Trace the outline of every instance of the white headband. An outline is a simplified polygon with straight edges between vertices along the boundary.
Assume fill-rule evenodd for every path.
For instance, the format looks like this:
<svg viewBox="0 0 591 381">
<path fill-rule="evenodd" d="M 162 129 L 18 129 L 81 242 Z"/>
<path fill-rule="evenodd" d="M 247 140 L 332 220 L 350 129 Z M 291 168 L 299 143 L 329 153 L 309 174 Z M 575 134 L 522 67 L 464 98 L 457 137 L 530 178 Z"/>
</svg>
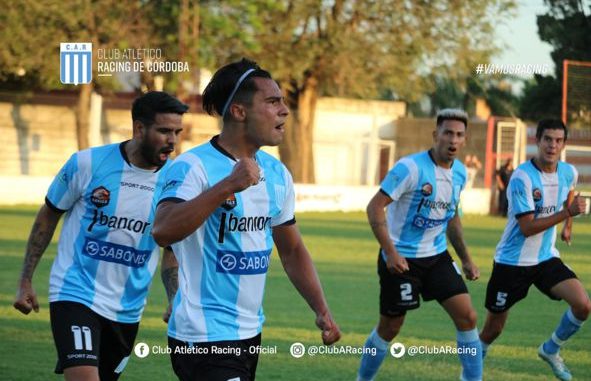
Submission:
<svg viewBox="0 0 591 381">
<path fill-rule="evenodd" d="M 241 84 L 250 73 L 256 70 L 257 69 L 252 68 L 250 69 L 249 69 L 245 72 L 242 75 L 238 80 L 235 86 L 229 96 L 226 102 L 222 111 L 222 118 L 223 118 L 235 94 Z"/>
</svg>

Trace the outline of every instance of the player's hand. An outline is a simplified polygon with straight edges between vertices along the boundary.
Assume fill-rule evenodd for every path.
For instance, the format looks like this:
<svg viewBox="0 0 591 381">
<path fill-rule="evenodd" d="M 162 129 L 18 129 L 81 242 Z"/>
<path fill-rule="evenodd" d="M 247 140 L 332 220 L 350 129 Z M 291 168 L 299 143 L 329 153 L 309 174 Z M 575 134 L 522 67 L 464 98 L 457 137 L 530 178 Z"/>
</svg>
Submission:
<svg viewBox="0 0 591 381">
<path fill-rule="evenodd" d="M 14 308 L 26 315 L 30 313 L 33 309 L 36 313 L 39 312 L 39 305 L 36 294 L 33 288 L 30 280 L 21 280 L 19 288 L 17 291 L 15 302 L 13 304 Z"/>
<path fill-rule="evenodd" d="M 561 232 L 561 240 L 565 242 L 566 244 L 570 246 L 571 244 L 571 238 L 572 230 L 570 227 L 564 226 Z"/>
<path fill-rule="evenodd" d="M 573 217 L 585 212 L 586 208 L 586 201 L 584 197 L 580 197 L 580 193 L 581 192 L 577 193 L 572 202 L 568 207 L 568 212 L 571 217 Z"/>
<path fill-rule="evenodd" d="M 340 329 L 338 325 L 334 321 L 330 313 L 328 311 L 323 314 L 318 314 L 316 318 L 316 326 L 322 330 L 321 336 L 323 343 L 326 345 L 330 345 L 336 342 L 340 339 L 341 335 Z"/>
<path fill-rule="evenodd" d="M 250 158 L 246 158 L 238 161 L 234 167 L 231 174 L 229 175 L 228 180 L 232 183 L 234 192 L 238 192 L 242 191 L 251 186 L 258 184 L 260 177 L 260 170 L 258 165 L 254 159 Z"/>
<path fill-rule="evenodd" d="M 408 264 L 405 258 L 398 254 L 394 254 L 392 255 L 386 255 L 387 259 L 386 261 L 386 265 L 388 269 L 391 273 L 401 273 L 405 272 L 409 270 Z"/>
<path fill-rule="evenodd" d="M 468 280 L 477 280 L 480 276 L 480 271 L 476 264 L 470 260 L 462 263 L 462 268 L 464 272 L 465 276 Z"/>
<path fill-rule="evenodd" d="M 165 312 L 163 313 L 162 318 L 165 323 L 169 323 L 168 322 L 170 318 L 172 309 L 172 305 L 170 304 L 169 304 Z"/>
</svg>

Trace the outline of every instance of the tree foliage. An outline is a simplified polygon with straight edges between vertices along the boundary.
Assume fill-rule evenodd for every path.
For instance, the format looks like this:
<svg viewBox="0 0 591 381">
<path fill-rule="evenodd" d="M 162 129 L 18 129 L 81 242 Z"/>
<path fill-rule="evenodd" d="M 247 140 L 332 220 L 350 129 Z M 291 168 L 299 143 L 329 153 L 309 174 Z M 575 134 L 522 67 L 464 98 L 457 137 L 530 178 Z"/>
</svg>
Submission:
<svg viewBox="0 0 591 381">
<path fill-rule="evenodd" d="M 149 27 L 143 19 L 142 6 L 140 2 L 133 1 L 101 0 L 103 1 L 77 0 L 68 2 L 24 0 L 16 2 L 5 0 L 0 0 L 3 11 L 0 15 L 0 42 L 0 83 L 4 87 L 10 86 L 12 78 L 15 85 L 19 85 L 19 77 L 30 82 L 21 84 L 20 88 L 56 89 L 63 88 L 59 81 L 59 42 L 92 42 L 94 50 L 101 48 L 125 48 L 145 44 L 149 39 Z M 101 86 L 109 87 L 114 86 L 106 78 L 94 79 Z"/>
<path fill-rule="evenodd" d="M 425 92 L 434 89 L 433 77 L 437 74 L 453 79 L 469 76 L 477 62 L 482 62 L 493 53 L 495 46 L 493 40 L 495 23 L 513 9 L 513 1 L 489 0 L 477 0 L 468 2 L 449 0 L 423 1 L 375 0 L 339 0 L 327 1 L 307 0 L 239 2 L 234 10 L 256 7 L 261 26 L 243 30 L 243 33 L 252 34 L 258 43 L 255 49 L 235 48 L 229 40 L 220 45 L 221 56 L 226 62 L 244 55 L 252 57 L 271 72 L 280 83 L 292 112 L 284 144 L 280 146 L 280 155 L 298 182 L 314 182 L 312 143 L 314 114 L 317 97 L 323 95 L 375 98 L 387 91 L 391 92 L 396 98 L 411 101 L 418 100 Z"/>
<path fill-rule="evenodd" d="M 97 1 L 77 0 L 68 2 L 24 0 L 16 2 L 2 0 L 1 4 L 3 11 L 0 15 L 0 24 L 6 27 L 0 28 L 0 84 L 2 88 L 15 90 L 58 89 L 66 87 L 59 83 L 59 52 L 60 42 L 92 42 L 94 51 L 98 49 L 124 48 L 144 44 L 149 36 L 149 30 L 144 20 L 141 2 L 128 0 L 124 1 L 110 0 Z M 93 83 L 77 86 L 79 96 L 76 109 L 76 124 L 79 150 L 89 146 L 88 138 L 90 103 L 90 95 L 94 86 L 110 88 L 115 85 L 113 78 L 94 78 Z"/>
<path fill-rule="evenodd" d="M 159 48 L 169 57 L 188 62 L 191 68 L 191 75 L 172 73 L 165 75 L 167 80 L 167 89 L 175 91 L 180 96 L 187 91 L 182 87 L 193 87 L 189 90 L 195 93 L 200 81 L 200 68 L 211 68 L 228 63 L 229 57 L 226 52 L 231 51 L 249 52 L 258 48 L 258 44 L 253 38 L 253 34 L 242 32 L 254 30 L 259 27 L 256 4 L 250 4 L 241 0 L 227 0 L 223 2 L 211 0 L 153 0 L 145 2 L 145 13 L 151 28 L 151 47 Z"/>
<path fill-rule="evenodd" d="M 436 88 L 436 77 L 460 82 L 460 92 L 467 92 L 469 83 L 465 80 L 471 75 L 476 63 L 485 62 L 495 50 L 493 27 L 514 8 L 514 0 L 475 0 L 471 1 L 445 0 L 327 0 L 229 0 L 222 2 L 200 0 L 152 1 L 78 0 L 70 2 L 24 0 L 20 2 L 1 1 L 4 11 L 0 16 L 0 20 L 5 27 L 0 30 L 0 82 L 5 86 L 55 88 L 60 86 L 57 82 L 57 58 L 59 42 L 88 40 L 100 48 L 141 46 L 164 48 L 168 57 L 182 57 L 196 66 L 217 67 L 244 56 L 252 57 L 272 73 L 281 85 L 292 114 L 284 142 L 280 147 L 281 156 L 299 182 L 314 182 L 314 161 L 312 149 L 314 112 L 318 96 L 338 96 L 374 98 L 389 92 L 396 99 L 414 102 Z M 80 85 L 79 120 L 83 121 L 90 87 Z M 101 86 L 110 85 L 102 79 L 94 82 Z"/>
<path fill-rule="evenodd" d="M 535 75 L 533 82 L 526 84 L 520 104 L 520 114 L 522 118 L 537 120 L 550 117 L 561 118 L 561 106 L 563 67 L 563 60 L 591 61 L 591 0 L 544 0 L 549 10 L 545 13 L 537 17 L 538 32 L 540 39 L 551 44 L 553 48 L 551 56 L 555 64 L 555 76 L 545 76 Z"/>
<path fill-rule="evenodd" d="M 519 101 L 518 97 L 513 94 L 511 86 L 507 76 L 475 76 L 474 75 L 461 79 L 451 80 L 446 77 L 438 76 L 434 79 L 435 83 L 435 89 L 428 93 L 429 104 L 425 106 L 422 101 L 420 104 L 411 103 L 410 107 L 413 111 L 413 114 L 419 116 L 435 116 L 438 110 L 450 107 L 461 108 L 467 111 L 469 115 L 474 115 L 476 100 L 480 98 L 485 100 L 489 106 L 493 115 L 500 116 L 514 116 L 518 114 Z"/>
</svg>

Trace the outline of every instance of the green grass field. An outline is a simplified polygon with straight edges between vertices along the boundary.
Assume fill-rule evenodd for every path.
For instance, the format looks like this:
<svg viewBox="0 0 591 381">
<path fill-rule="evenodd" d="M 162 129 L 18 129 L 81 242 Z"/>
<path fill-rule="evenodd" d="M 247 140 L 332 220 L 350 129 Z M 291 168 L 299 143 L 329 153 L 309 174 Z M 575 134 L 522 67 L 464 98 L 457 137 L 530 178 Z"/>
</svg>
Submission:
<svg viewBox="0 0 591 381">
<path fill-rule="evenodd" d="M 362 346 L 378 317 L 378 282 L 376 272 L 377 247 L 362 213 L 310 213 L 297 215 L 305 241 L 313 256 L 329 302 L 343 333 L 341 345 Z M 13 309 L 12 304 L 26 240 L 37 209 L 30 207 L 1 207 L 0 212 L 0 380 L 45 380 L 62 379 L 52 374 L 56 356 L 50 329 L 47 295 L 49 269 L 56 252 L 56 238 L 44 256 L 33 280 L 42 305 L 39 313 L 25 316 Z M 315 346 L 320 343 L 319 333 L 314 325 L 314 316 L 286 278 L 276 254 L 274 254 L 268 278 L 264 305 L 267 319 L 263 333 L 263 345 L 277 346 L 277 354 L 260 356 L 257 380 L 354 380 L 360 357 L 356 355 L 329 355 L 305 356 L 299 359 L 290 356 L 289 348 L 293 341 Z M 566 303 L 550 301 L 533 287 L 529 297 L 513 308 L 505 332 L 490 349 L 485 364 L 485 380 L 553 380 L 548 366 L 536 357 L 537 346 L 548 337 L 566 307 Z M 485 312 L 483 305 L 486 283 L 490 275 L 493 251 L 506 221 L 495 217 L 463 216 L 465 235 L 471 252 L 482 272 L 481 280 L 468 284 L 479 318 L 480 328 Z M 459 380 L 460 365 L 455 355 L 446 354 L 396 358 L 387 357 L 378 376 L 377 380 Z M 430 302 L 409 314 L 401 333 L 396 340 L 406 345 L 455 345 L 455 331 L 451 321 L 436 302 Z M 591 220 L 587 217 L 576 220 L 572 247 L 559 244 L 563 258 L 575 270 L 587 289 L 591 289 Z M 160 319 L 165 306 L 164 290 L 157 274 L 136 340 L 164 347 L 166 342 L 166 326 Z M 142 360 L 133 355 L 121 380 L 175 380 L 168 355 L 152 354 Z M 582 331 L 561 351 L 576 380 L 591 380 L 591 327 L 583 327 Z"/>
</svg>

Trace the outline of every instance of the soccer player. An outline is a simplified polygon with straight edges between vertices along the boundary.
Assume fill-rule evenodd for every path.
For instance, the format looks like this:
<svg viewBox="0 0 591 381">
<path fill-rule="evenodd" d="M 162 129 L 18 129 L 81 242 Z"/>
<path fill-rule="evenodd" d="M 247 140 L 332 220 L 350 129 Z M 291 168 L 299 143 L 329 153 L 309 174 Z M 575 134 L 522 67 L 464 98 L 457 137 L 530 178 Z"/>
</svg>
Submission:
<svg viewBox="0 0 591 381">
<path fill-rule="evenodd" d="M 258 149 L 262 146 L 277 146 L 283 140 L 285 123 L 288 113 L 281 91 L 269 73 L 251 61 L 243 59 L 223 67 L 217 71 L 203 93 L 203 108 L 210 114 L 220 115 L 224 121 L 221 133 L 206 143 L 180 155 L 170 169 L 156 215 L 153 236 L 161 246 L 171 245 L 178 262 L 178 287 L 168 325 L 169 344 L 173 369 L 180 380 L 254 380 L 258 359 L 257 348 L 260 344 L 264 317 L 262 306 L 266 275 L 274 242 L 288 277 L 316 314 L 316 324 L 322 332 L 322 339 L 325 344 L 335 343 L 340 337 L 340 331 L 332 317 L 309 253 L 302 241 L 294 216 L 295 197 L 291 175 L 281 162 Z"/>
<path fill-rule="evenodd" d="M 457 342 L 459 357 L 463 367 L 462 380 L 482 380 L 482 368 L 481 350 L 476 325 L 476 313 L 459 269 L 452 260 L 447 250 L 446 234 L 462 262 L 463 269 L 469 281 L 479 278 L 479 270 L 471 258 L 463 238 L 462 226 L 457 211 L 461 191 L 465 188 L 467 174 L 464 165 L 455 159 L 465 143 L 468 116 L 463 110 L 445 109 L 438 113 L 432 148 L 403 158 L 397 162 L 384 179 L 379 190 L 368 204 L 367 211 L 369 223 L 380 246 L 378 258 L 378 272 L 380 280 L 380 318 L 376 327 L 368 337 L 358 373 L 358 380 L 373 380 L 388 350 L 389 342 L 399 333 L 408 310 L 416 309 L 420 306 L 419 295 L 426 301 L 436 299 L 453 320 L 457 330 Z"/>
<path fill-rule="evenodd" d="M 502 332 L 511 307 L 526 296 L 532 283 L 552 300 L 564 299 L 570 307 L 563 315 L 556 329 L 547 341 L 541 344 L 538 350 L 539 357 L 550 365 L 556 377 L 562 380 L 570 380 L 572 376 L 559 355 L 560 348 L 571 336 L 577 332 L 590 313 L 591 305 L 588 294 L 572 270 L 563 263 L 555 246 L 557 224 L 565 222 L 560 238 L 570 244 L 572 229 L 572 218 L 585 210 L 585 200 L 574 193 L 578 174 L 574 166 L 558 160 L 567 140 L 567 127 L 559 120 L 547 119 L 539 122 L 536 133 L 538 151 L 536 157 L 520 165 L 514 172 L 510 180 L 507 193 L 509 204 L 509 219 L 502 237 L 496 249 L 492 274 L 487 287 L 486 304 L 488 311 L 484 327 L 480 335 L 485 356 L 488 347 Z"/>
<path fill-rule="evenodd" d="M 44 205 L 39 210 L 29 238 L 14 307 L 25 314 L 39 310 L 39 304 L 32 283 L 34 270 L 51 240 L 60 218 L 66 214 L 58 245 L 58 252 L 51 269 L 49 291 L 50 317 L 58 358 L 55 373 L 63 373 L 66 380 L 104 381 L 118 379 L 126 365 L 135 339 L 150 283 L 158 262 L 159 249 L 151 235 L 156 200 L 164 183 L 164 174 L 182 128 L 182 116 L 189 108 L 173 97 L 163 92 L 150 92 L 136 99 L 132 105 L 133 138 L 125 142 L 87 149 L 73 154 L 53 181 L 48 191 Z"/>
</svg>

